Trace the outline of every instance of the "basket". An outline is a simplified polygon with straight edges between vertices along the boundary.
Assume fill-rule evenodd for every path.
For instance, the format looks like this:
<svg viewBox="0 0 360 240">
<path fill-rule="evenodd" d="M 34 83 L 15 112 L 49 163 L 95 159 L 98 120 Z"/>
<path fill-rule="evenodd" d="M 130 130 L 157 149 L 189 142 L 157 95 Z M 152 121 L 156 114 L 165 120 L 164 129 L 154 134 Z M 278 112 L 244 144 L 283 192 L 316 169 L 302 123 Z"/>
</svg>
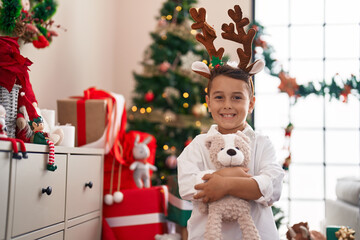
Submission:
<svg viewBox="0 0 360 240">
<path fill-rule="evenodd" d="M 15 138 L 16 128 L 17 109 L 18 101 L 18 96 L 21 86 L 16 84 L 13 87 L 11 92 L 9 93 L 7 89 L 1 86 L 0 87 L 0 104 L 4 107 L 6 111 L 6 115 L 5 122 L 7 129 L 7 136 L 11 138 Z"/>
</svg>

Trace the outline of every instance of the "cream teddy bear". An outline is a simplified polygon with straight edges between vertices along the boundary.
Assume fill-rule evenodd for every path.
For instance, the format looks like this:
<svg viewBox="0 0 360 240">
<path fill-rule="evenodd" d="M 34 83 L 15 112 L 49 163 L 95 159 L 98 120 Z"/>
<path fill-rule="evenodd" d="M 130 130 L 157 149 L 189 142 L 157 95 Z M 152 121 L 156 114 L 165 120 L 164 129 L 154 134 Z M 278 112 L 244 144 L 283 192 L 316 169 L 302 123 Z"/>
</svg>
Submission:
<svg viewBox="0 0 360 240">
<path fill-rule="evenodd" d="M 208 213 L 208 217 L 205 235 L 205 239 L 209 240 L 212 239 L 222 239 L 221 228 L 222 221 L 237 221 L 242 232 L 242 240 L 251 240 L 260 239 L 258 232 L 250 214 L 250 204 L 248 201 L 232 196 L 226 196 L 219 200 L 207 204 L 201 203 L 200 211 L 204 213 Z M 224 135 L 218 134 L 210 136 L 206 139 L 206 146 L 209 150 L 210 158 L 217 170 L 225 167 L 233 167 L 237 166 L 246 167 L 250 160 L 250 154 L 249 139 L 245 134 L 239 131 L 235 134 L 228 134 Z"/>
</svg>

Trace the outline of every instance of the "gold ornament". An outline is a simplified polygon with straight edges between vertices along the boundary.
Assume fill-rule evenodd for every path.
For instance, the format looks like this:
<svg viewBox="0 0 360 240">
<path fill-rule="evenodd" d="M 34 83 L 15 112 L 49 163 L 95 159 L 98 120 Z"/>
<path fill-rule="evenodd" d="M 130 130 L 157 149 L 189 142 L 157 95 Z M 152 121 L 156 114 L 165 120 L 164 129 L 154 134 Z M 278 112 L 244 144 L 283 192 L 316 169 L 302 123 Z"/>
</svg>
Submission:
<svg viewBox="0 0 360 240">
<path fill-rule="evenodd" d="M 172 122 L 176 120 L 176 114 L 173 112 L 169 110 L 167 110 L 164 114 L 164 118 L 166 122 Z"/>
<path fill-rule="evenodd" d="M 207 115 L 207 109 L 205 105 L 200 103 L 198 103 L 194 105 L 192 109 L 192 112 L 195 117 L 203 117 Z"/>
</svg>

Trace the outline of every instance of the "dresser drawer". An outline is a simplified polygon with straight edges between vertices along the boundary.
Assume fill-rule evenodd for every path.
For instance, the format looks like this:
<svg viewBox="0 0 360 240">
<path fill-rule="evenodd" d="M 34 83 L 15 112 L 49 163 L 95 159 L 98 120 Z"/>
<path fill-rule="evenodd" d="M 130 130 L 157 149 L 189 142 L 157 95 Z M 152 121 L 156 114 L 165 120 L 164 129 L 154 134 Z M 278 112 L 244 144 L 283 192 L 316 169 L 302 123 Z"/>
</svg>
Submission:
<svg viewBox="0 0 360 240">
<path fill-rule="evenodd" d="M 10 152 L 0 152 L 0 194 L 1 198 L 0 203 L 0 240 L 6 239 L 5 238 L 6 220 L 7 214 L 8 194 L 9 184 L 10 158 Z"/>
<path fill-rule="evenodd" d="M 67 155 L 57 154 L 55 156 L 55 163 L 58 167 L 56 171 L 47 171 L 46 166 L 48 158 L 48 154 L 29 153 L 29 159 L 13 160 L 13 163 L 16 167 L 15 172 L 16 176 L 15 189 L 12 235 L 15 236 L 31 231 L 64 221 L 65 215 L 65 200 L 66 166 L 66 161 Z M 52 190 L 50 194 L 42 193 L 42 189 L 47 189 L 49 186 Z"/>
<path fill-rule="evenodd" d="M 68 162 L 68 171 L 67 194 L 67 214 L 68 212 L 67 218 L 69 219 L 86 214 L 91 212 L 100 210 L 102 202 L 102 195 L 101 191 L 102 187 L 102 156 L 96 155 L 70 155 Z"/>
<path fill-rule="evenodd" d="M 91 240 L 100 240 L 101 236 L 101 222 L 99 216 L 98 218 L 92 219 L 90 220 L 74 226 L 68 229 L 67 230 L 66 240 L 78 240 L 82 239 Z"/>
<path fill-rule="evenodd" d="M 63 240 L 64 236 L 64 231 L 60 231 L 60 232 L 55 233 L 42 238 L 37 239 L 39 240 Z"/>
</svg>

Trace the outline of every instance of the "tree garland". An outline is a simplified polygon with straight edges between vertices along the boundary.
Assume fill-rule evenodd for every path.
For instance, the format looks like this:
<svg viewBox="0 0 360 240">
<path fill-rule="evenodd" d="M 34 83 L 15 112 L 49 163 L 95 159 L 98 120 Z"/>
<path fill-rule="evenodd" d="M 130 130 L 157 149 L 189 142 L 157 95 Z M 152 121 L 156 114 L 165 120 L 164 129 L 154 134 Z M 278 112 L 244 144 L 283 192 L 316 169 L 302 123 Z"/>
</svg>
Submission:
<svg viewBox="0 0 360 240">
<path fill-rule="evenodd" d="M 37 48 L 46 48 L 51 42 L 53 36 L 58 36 L 57 32 L 51 29 L 54 23 L 51 19 L 56 12 L 58 3 L 54 0 L 1 0 L 2 6 L 0 9 L 0 33 L 3 35 L 20 38 L 25 43 L 32 43 Z M 60 24 L 55 27 L 60 28 Z"/>
<path fill-rule="evenodd" d="M 330 100 L 333 98 L 347 102 L 349 94 L 354 94 L 360 101 L 360 80 L 353 75 L 351 75 L 348 79 L 344 80 L 337 74 L 333 76 L 329 85 L 325 81 L 321 81 L 317 86 L 312 82 L 310 82 L 305 85 L 301 85 L 297 84 L 296 79 L 283 70 L 279 61 L 273 58 L 274 53 L 275 51 L 273 47 L 264 40 L 264 26 L 256 22 L 251 26 L 257 31 L 254 42 L 254 49 L 256 58 L 262 58 L 265 62 L 265 67 L 270 75 L 278 77 L 281 82 L 278 87 L 281 92 L 286 92 L 290 98 L 294 98 L 296 104 L 296 100 L 301 97 L 306 97 L 311 94 L 321 96 L 330 95 Z"/>
</svg>

